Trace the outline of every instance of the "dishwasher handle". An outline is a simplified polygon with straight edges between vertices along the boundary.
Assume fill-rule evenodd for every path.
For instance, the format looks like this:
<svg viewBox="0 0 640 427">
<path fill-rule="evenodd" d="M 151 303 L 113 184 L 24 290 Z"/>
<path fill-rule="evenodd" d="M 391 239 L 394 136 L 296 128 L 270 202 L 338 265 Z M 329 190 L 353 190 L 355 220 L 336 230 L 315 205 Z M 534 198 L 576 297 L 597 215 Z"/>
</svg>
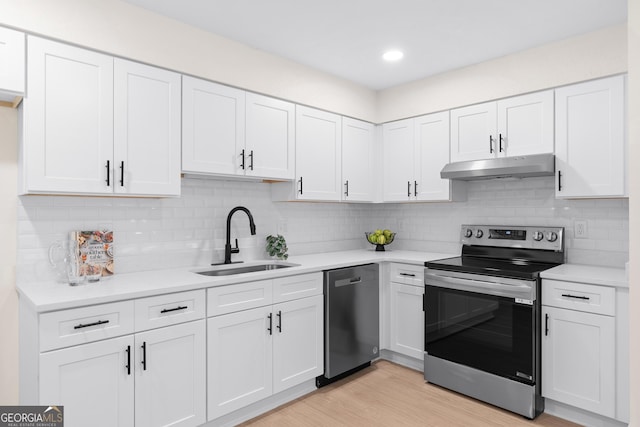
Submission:
<svg viewBox="0 0 640 427">
<path fill-rule="evenodd" d="M 362 283 L 362 280 L 360 276 L 349 278 L 337 280 L 335 282 L 335 287 L 338 288 L 338 287 L 354 285 Z"/>
</svg>

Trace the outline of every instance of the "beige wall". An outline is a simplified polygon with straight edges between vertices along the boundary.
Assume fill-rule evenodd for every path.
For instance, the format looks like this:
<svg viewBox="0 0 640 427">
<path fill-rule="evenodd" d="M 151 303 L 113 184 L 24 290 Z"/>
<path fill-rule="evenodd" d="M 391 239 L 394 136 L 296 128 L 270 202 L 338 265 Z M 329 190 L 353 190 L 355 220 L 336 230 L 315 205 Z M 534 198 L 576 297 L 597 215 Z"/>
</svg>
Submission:
<svg viewBox="0 0 640 427">
<path fill-rule="evenodd" d="M 367 88 L 213 34 L 208 33 L 117 0 L 57 0 L 53 1 L 33 0 L 0 0 L 0 24 L 144 62 L 265 94 L 371 121 L 375 120 L 375 92 Z"/>
<path fill-rule="evenodd" d="M 629 166 L 630 194 L 629 210 L 630 244 L 630 357 L 631 364 L 630 381 L 630 396 L 631 418 L 630 427 L 640 426 L 640 310 L 637 309 L 640 305 L 640 169 L 637 165 L 640 161 L 640 1 L 628 1 L 628 7 L 629 71 L 628 79 L 629 85 L 628 95 L 629 107 Z"/>
<path fill-rule="evenodd" d="M 384 90 L 378 93 L 378 110 L 376 123 L 381 123 L 462 106 L 539 90 L 627 71 L 627 26 L 623 24 L 527 50 L 514 54 Z"/>
<path fill-rule="evenodd" d="M 16 245 L 17 209 L 16 203 L 17 195 L 17 110 L 0 107 L 0 207 L 0 235 L 2 239 L 0 246 L 0 394 L 0 405 L 18 404 L 18 303 L 15 288 Z"/>
</svg>

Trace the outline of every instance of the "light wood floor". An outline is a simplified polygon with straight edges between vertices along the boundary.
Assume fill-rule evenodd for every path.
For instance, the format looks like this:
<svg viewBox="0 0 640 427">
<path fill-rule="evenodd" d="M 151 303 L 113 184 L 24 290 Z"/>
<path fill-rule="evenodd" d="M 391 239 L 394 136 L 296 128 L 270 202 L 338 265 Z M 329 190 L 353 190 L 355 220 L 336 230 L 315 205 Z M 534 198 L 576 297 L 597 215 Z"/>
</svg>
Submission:
<svg viewBox="0 0 640 427">
<path fill-rule="evenodd" d="M 512 427 L 524 426 L 575 427 L 575 424 L 543 413 L 533 421 L 439 387 L 425 383 L 421 373 L 381 359 L 358 373 L 331 385 L 327 386 L 243 424 L 246 427 L 274 426 L 281 427 L 350 426 L 383 426 L 387 427 L 408 426 L 480 426 L 493 427 L 497 426 Z"/>
</svg>

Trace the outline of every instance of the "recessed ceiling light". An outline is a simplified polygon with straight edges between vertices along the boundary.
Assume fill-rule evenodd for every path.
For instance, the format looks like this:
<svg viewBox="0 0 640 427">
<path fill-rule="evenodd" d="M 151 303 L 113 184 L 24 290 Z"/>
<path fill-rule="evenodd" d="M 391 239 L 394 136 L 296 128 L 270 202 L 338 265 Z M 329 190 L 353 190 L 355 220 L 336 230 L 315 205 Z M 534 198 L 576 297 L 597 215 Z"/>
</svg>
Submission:
<svg viewBox="0 0 640 427">
<path fill-rule="evenodd" d="M 392 50 L 385 52 L 382 56 L 384 60 L 389 61 L 397 61 L 403 58 L 404 55 L 402 51 L 396 50 Z"/>
</svg>

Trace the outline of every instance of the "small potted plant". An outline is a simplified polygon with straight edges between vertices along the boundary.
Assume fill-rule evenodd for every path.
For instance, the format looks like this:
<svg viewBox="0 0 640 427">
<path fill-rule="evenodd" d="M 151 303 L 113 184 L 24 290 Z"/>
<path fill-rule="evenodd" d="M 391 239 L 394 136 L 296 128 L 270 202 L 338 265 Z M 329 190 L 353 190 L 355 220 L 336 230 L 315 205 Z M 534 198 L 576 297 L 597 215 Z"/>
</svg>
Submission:
<svg viewBox="0 0 640 427">
<path fill-rule="evenodd" d="M 269 256 L 274 256 L 281 260 L 285 260 L 289 257 L 287 253 L 288 249 L 285 238 L 281 235 L 277 234 L 276 236 L 270 235 L 266 237 L 267 244 L 266 245 L 266 250 Z"/>
</svg>

